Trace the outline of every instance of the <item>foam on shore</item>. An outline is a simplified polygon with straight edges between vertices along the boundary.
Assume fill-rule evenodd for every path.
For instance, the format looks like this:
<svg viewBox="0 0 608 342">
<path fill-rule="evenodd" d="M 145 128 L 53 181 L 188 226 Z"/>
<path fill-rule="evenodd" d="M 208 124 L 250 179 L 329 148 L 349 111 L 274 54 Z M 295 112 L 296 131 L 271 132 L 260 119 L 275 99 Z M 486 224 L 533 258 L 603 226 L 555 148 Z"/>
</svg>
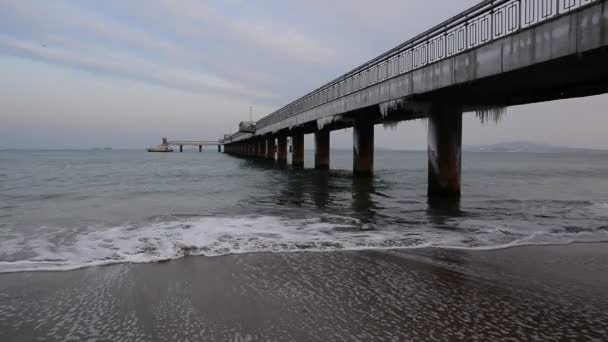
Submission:
<svg viewBox="0 0 608 342">
<path fill-rule="evenodd" d="M 189 255 L 219 256 L 229 254 L 265 252 L 279 253 L 288 252 L 410 248 L 436 247 L 481 250 L 497 249 L 522 245 L 564 244 L 576 242 L 608 241 L 608 229 L 560 229 L 548 230 L 534 227 L 530 222 L 521 222 L 521 227 L 511 223 L 510 227 L 502 226 L 500 222 L 465 220 L 453 229 L 435 229 L 422 225 L 406 227 L 371 227 L 355 219 L 346 217 L 327 215 L 308 219 L 294 219 L 272 216 L 215 217 L 208 216 L 141 225 L 128 225 L 112 227 L 89 227 L 83 232 L 64 238 L 53 229 L 33 237 L 19 236 L 1 240 L 0 245 L 0 273 L 28 271 L 60 271 L 118 263 L 136 263 L 155 262 L 180 258 Z M 38 232 L 44 232 L 43 226 Z"/>
</svg>

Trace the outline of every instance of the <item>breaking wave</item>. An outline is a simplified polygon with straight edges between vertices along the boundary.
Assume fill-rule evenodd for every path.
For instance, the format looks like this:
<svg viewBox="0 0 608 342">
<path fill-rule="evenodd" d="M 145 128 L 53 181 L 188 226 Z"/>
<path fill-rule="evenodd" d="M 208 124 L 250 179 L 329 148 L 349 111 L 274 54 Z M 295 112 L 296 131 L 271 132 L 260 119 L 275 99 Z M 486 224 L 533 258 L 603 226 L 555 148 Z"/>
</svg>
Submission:
<svg viewBox="0 0 608 342">
<path fill-rule="evenodd" d="M 44 226 L 37 230 L 40 234 L 35 237 L 5 236 L 0 243 L 0 273 L 30 271 L 58 271 L 118 263 L 138 263 L 155 262 L 176 259 L 189 255 L 216 256 L 239 253 L 317 251 L 438 247 L 472 249 L 496 249 L 520 245 L 541 244 L 563 244 L 577 242 L 608 241 L 608 226 L 591 229 L 566 227 L 549 230 L 519 229 L 515 227 L 505 227 L 497 223 L 469 220 L 464 221 L 452 229 L 434 229 L 421 225 L 375 228 L 352 218 L 337 216 L 325 215 L 316 218 L 298 219 L 268 216 L 214 217 L 208 216 L 141 225 L 128 225 L 112 227 L 89 227 L 86 231 L 75 234 L 71 230 L 69 238 L 62 238 L 57 229 L 49 229 L 49 234 L 44 234 Z M 605 209 L 606 203 L 600 203 L 598 209 L 592 206 L 591 210 Z"/>
</svg>

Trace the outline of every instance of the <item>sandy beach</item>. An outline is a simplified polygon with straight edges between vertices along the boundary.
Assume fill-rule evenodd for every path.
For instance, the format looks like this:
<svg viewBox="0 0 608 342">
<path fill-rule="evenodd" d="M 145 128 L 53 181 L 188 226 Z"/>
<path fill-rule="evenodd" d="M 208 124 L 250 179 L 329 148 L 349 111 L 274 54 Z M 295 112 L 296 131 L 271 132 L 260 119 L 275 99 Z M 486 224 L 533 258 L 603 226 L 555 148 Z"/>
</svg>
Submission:
<svg viewBox="0 0 608 342">
<path fill-rule="evenodd" d="M 554 246 L 532 246 L 490 251 L 431 249 L 391 251 L 354 251 L 319 253 L 245 254 L 216 257 L 189 257 L 164 263 L 124 264 L 63 272 L 33 272 L 0 274 L 0 341 L 358 341 L 526 341 L 606 341 L 608 337 L 608 243 Z"/>
</svg>

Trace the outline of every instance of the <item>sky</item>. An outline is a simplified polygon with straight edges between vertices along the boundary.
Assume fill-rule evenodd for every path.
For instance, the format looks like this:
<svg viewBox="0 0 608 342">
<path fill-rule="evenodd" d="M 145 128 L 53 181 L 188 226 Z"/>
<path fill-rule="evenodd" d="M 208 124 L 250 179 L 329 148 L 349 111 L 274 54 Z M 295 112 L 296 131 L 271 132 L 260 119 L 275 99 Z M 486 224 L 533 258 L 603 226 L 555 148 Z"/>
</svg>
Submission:
<svg viewBox="0 0 608 342">
<path fill-rule="evenodd" d="M 362 63 L 474 5 L 479 0 L 299 0 L 220 0 L 216 1 L 188 0 L 52 0 L 1 0 L 0 5 L 0 148 L 89 148 L 93 147 L 140 148 L 157 144 L 163 136 L 178 140 L 214 140 L 237 129 L 238 122 L 249 119 L 249 109 L 252 105 L 254 120 L 262 117 Z M 463 144 L 480 144 L 519 140 L 528 140 L 570 146 L 608 149 L 607 95 L 509 108 L 501 122 L 482 125 L 471 112 L 464 115 Z M 426 125 L 419 121 L 401 123 L 395 130 L 376 126 L 376 146 L 399 149 L 421 149 L 426 147 Z M 332 146 L 349 147 L 352 143 L 351 130 L 332 132 Z"/>
</svg>

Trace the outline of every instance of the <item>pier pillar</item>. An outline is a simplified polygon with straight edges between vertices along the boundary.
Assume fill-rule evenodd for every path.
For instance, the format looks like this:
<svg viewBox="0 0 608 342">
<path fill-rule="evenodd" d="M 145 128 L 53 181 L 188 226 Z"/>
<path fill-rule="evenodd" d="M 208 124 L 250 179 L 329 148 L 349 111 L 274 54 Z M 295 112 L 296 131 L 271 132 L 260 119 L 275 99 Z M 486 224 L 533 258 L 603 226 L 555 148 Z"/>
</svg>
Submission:
<svg viewBox="0 0 608 342">
<path fill-rule="evenodd" d="M 222 151 L 222 145 L 220 144 L 218 144 L 218 153 L 221 153 Z M 225 151 L 225 146 L 224 148 L 224 153 Z"/>
<path fill-rule="evenodd" d="M 257 142 L 257 144 L 258 148 L 256 157 L 260 158 L 261 159 L 265 158 L 265 142 L 263 139 L 259 139 Z"/>
<path fill-rule="evenodd" d="M 180 145 L 180 152 L 183 152 L 183 145 Z"/>
<path fill-rule="evenodd" d="M 366 118 L 356 118 L 353 128 L 353 174 L 356 176 L 368 177 L 373 175 L 374 153 L 374 121 Z"/>
<path fill-rule="evenodd" d="M 450 108 L 439 106 L 431 111 L 428 120 L 428 196 L 453 197 L 460 197 L 461 191 L 460 174 L 461 176 L 461 155 L 462 133 L 462 112 L 458 107 Z"/>
<path fill-rule="evenodd" d="M 275 151 L 276 147 L 275 144 L 275 140 L 273 136 L 272 138 L 268 138 L 266 139 L 267 151 L 266 158 L 269 160 L 274 160 L 275 158 Z"/>
<path fill-rule="evenodd" d="M 279 163 L 287 163 L 287 136 L 285 135 L 279 135 L 277 141 L 278 139 L 278 144 L 277 159 Z"/>
<path fill-rule="evenodd" d="M 327 129 L 322 129 L 322 130 L 315 132 L 315 169 L 329 169 L 330 159 L 330 131 Z"/>
<path fill-rule="evenodd" d="M 202 152 L 202 145 L 199 145 L 199 153 Z"/>
<path fill-rule="evenodd" d="M 292 135 L 292 165 L 296 167 L 304 167 L 304 133 L 297 132 Z"/>
</svg>

